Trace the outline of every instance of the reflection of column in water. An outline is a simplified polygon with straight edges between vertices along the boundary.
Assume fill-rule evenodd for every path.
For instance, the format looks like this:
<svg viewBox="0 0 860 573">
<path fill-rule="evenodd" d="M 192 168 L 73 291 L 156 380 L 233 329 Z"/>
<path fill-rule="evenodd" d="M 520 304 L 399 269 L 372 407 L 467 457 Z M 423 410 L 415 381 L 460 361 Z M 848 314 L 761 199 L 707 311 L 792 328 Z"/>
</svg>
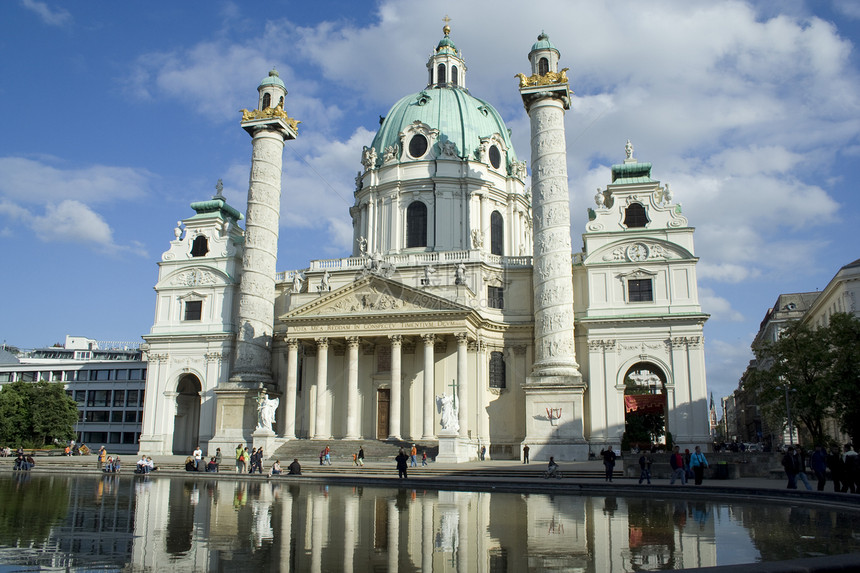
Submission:
<svg viewBox="0 0 860 573">
<path fill-rule="evenodd" d="M 357 527 L 356 518 L 359 499 L 355 493 L 348 494 L 344 502 L 344 538 L 343 542 L 344 548 L 344 552 L 343 569 L 344 573 L 352 573 L 354 565 L 354 556 L 356 545 L 356 531 Z"/>
<path fill-rule="evenodd" d="M 261 547 L 263 540 L 273 539 L 273 533 L 271 525 L 271 510 L 272 500 L 270 483 L 262 484 L 257 498 L 251 501 L 253 519 L 254 519 L 252 528 L 255 547 Z"/>
<path fill-rule="evenodd" d="M 280 491 L 279 500 L 281 508 L 280 537 L 280 553 L 279 566 L 281 571 L 287 572 L 292 571 L 292 554 L 291 549 L 293 537 L 292 532 L 293 494 L 288 487 L 282 487 Z"/>
<path fill-rule="evenodd" d="M 460 500 L 464 502 L 460 509 L 464 513 L 459 517 L 458 528 L 457 572 L 464 573 L 474 569 L 469 567 L 470 557 L 470 551 L 475 550 L 470 544 L 468 538 L 468 524 L 470 520 L 470 514 L 469 509 L 468 496 L 465 496 Z"/>
<path fill-rule="evenodd" d="M 327 524 L 323 517 L 323 505 L 326 501 L 322 495 L 309 495 L 308 515 L 311 523 L 310 547 L 311 557 L 311 571 L 317 573 L 321 571 L 321 564 L 323 544 L 323 532 Z"/>
<path fill-rule="evenodd" d="M 434 512 L 434 497 L 426 493 L 422 500 L 422 571 L 432 572 L 433 568 L 433 534 Z"/>
<path fill-rule="evenodd" d="M 398 571 L 399 543 L 399 513 L 396 504 L 396 499 L 388 499 L 388 572 L 394 572 Z"/>
</svg>

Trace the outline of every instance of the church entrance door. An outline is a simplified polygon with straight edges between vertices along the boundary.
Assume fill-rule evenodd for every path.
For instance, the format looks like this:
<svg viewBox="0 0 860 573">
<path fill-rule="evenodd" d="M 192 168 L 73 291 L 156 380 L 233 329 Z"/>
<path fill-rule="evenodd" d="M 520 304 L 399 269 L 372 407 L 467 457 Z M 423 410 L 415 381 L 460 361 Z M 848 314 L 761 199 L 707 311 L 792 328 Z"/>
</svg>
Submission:
<svg viewBox="0 0 860 573">
<path fill-rule="evenodd" d="M 377 439 L 384 440 L 389 437 L 390 394 L 390 389 L 378 389 L 377 394 Z"/>
<path fill-rule="evenodd" d="M 200 393 L 202 388 L 199 378 L 191 374 L 186 374 L 180 379 L 177 387 L 176 408 L 173 437 L 172 453 L 178 455 L 185 455 L 192 452 L 198 444 L 201 397 Z"/>
</svg>

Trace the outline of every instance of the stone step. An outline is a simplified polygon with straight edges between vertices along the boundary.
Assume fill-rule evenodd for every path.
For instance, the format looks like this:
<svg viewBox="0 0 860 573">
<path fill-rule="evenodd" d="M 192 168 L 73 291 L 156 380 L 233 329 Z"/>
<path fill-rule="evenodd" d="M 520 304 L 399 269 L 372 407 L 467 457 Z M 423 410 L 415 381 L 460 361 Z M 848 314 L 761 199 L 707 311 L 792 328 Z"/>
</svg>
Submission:
<svg viewBox="0 0 860 573">
<path fill-rule="evenodd" d="M 413 442 L 403 441 L 355 440 L 347 440 L 339 439 L 335 441 L 315 440 L 303 440 L 290 441 L 282 445 L 272 454 L 265 455 L 268 460 L 280 459 L 282 462 L 296 458 L 300 460 L 309 460 L 318 459 L 321 451 L 328 445 L 331 451 L 330 456 L 332 461 L 347 462 L 351 463 L 354 455 L 363 447 L 366 461 L 393 460 L 401 448 L 408 454 L 411 449 Z M 438 445 L 415 442 L 419 459 L 425 450 L 429 460 L 435 459 L 438 452 Z"/>
</svg>

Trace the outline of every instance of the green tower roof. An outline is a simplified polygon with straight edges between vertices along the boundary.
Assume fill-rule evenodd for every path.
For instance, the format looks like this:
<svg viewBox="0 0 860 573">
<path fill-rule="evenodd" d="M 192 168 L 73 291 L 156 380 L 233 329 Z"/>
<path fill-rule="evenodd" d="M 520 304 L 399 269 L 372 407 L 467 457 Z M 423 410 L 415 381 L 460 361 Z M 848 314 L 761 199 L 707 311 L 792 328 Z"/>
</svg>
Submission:
<svg viewBox="0 0 860 573">
<path fill-rule="evenodd" d="M 281 87 L 285 89 L 285 85 L 283 81 L 279 78 L 278 72 L 273 68 L 268 74 L 268 76 L 261 81 L 259 87 L 263 87 L 269 85 L 276 85 Z"/>
<path fill-rule="evenodd" d="M 532 52 L 537 50 L 548 49 L 558 52 L 558 50 L 550 40 L 548 35 L 543 32 L 538 36 L 536 43 L 534 43 L 531 49 Z"/>
</svg>

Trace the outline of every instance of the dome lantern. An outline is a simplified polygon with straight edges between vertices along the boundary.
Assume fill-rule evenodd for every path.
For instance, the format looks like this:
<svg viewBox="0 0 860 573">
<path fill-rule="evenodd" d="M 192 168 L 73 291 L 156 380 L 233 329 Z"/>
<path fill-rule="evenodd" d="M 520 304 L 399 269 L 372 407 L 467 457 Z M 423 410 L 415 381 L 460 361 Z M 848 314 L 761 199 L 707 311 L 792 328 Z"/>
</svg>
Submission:
<svg viewBox="0 0 860 573">
<path fill-rule="evenodd" d="M 532 74 L 542 76 L 550 72 L 554 73 L 558 72 L 558 63 L 560 56 L 559 52 L 549 39 L 548 35 L 542 31 L 533 45 L 529 53 L 528 57 L 531 63 L 532 70 Z"/>
<path fill-rule="evenodd" d="M 279 105 L 283 106 L 283 101 L 288 92 L 287 91 L 284 83 L 280 78 L 278 73 L 274 67 L 261 82 L 258 87 L 259 96 L 258 109 L 262 111 L 268 108 L 273 108 Z"/>
<path fill-rule="evenodd" d="M 427 64 L 429 74 L 428 89 L 434 87 L 454 87 L 465 88 L 465 77 L 466 67 L 460 51 L 450 38 L 450 28 L 447 24 L 448 19 L 445 17 L 446 24 L 443 28 L 443 37 L 437 45 Z"/>
</svg>

